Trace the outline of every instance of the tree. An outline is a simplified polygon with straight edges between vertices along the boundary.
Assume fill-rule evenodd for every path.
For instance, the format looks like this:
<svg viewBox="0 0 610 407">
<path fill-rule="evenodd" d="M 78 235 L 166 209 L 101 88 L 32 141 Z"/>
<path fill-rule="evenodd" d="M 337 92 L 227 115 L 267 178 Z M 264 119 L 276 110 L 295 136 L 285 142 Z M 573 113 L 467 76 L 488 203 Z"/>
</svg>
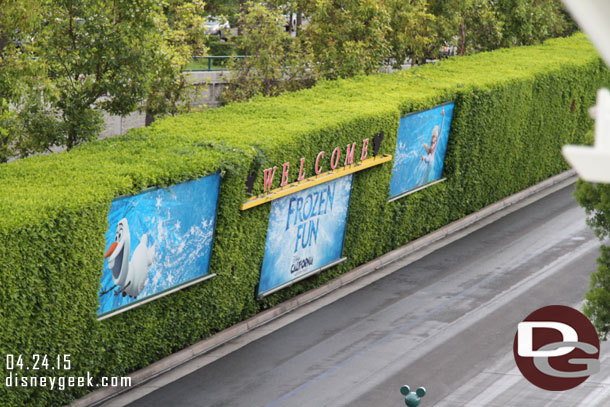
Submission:
<svg viewBox="0 0 610 407">
<path fill-rule="evenodd" d="M 443 37 L 449 42 L 455 41 L 460 55 L 477 52 L 493 50 L 501 46 L 502 42 L 503 23 L 495 6 L 495 0 L 430 0 L 430 11 L 439 18 L 443 20 L 441 25 L 444 29 Z"/>
<path fill-rule="evenodd" d="M 303 24 L 303 17 L 311 14 L 315 9 L 316 0 L 270 0 L 266 4 L 273 8 L 278 8 L 282 13 L 284 17 L 284 22 L 288 28 L 288 31 L 294 33 L 295 37 L 301 35 Z"/>
<path fill-rule="evenodd" d="M 57 143 L 64 145 L 69 149 L 83 142 L 96 138 L 102 128 L 101 110 L 121 116 L 134 111 L 145 98 L 150 85 L 154 66 L 158 63 L 156 52 L 163 40 L 156 21 L 162 11 L 157 0 L 144 0 L 136 2 L 116 0 L 111 3 L 99 0 L 86 2 L 74 0 L 49 0 L 43 10 L 45 23 L 38 29 L 37 40 L 33 45 L 33 52 L 47 67 L 47 72 L 56 90 L 56 95 L 46 101 L 52 114 L 58 113 Z"/>
<path fill-rule="evenodd" d="M 563 11 L 559 0 L 498 0 L 497 7 L 502 19 L 504 27 L 502 45 L 504 46 L 530 45 L 542 42 L 546 39 L 563 35 L 569 32 L 570 25 L 566 15 Z"/>
<path fill-rule="evenodd" d="M 163 41 L 155 52 L 155 60 L 157 61 L 152 68 L 150 88 L 146 96 L 146 101 L 143 109 L 146 114 L 146 125 L 151 124 L 156 117 L 184 113 L 191 110 L 189 102 L 191 98 L 197 90 L 197 86 L 189 82 L 187 78 L 183 73 L 194 55 L 202 56 L 206 54 L 206 48 L 204 44 L 205 36 L 203 25 L 205 21 L 205 2 L 197 0 L 193 0 L 189 2 L 175 2 L 167 4 L 163 15 L 159 16 L 157 23 L 159 32 L 163 33 Z"/>
<path fill-rule="evenodd" d="M 294 90 L 312 85 L 315 81 L 315 71 L 311 69 L 311 55 L 308 43 L 300 38 L 293 38 L 284 30 L 281 12 L 277 9 L 272 9 L 259 3 L 247 2 L 239 18 L 239 23 L 243 31 L 243 35 L 236 38 L 236 46 L 244 58 L 236 58 L 231 61 L 230 67 L 232 75 L 222 96 L 223 102 L 228 102 L 247 99 L 256 95 L 273 96 L 288 90 Z"/>
<path fill-rule="evenodd" d="M 408 57 L 413 63 L 424 63 L 426 58 L 437 58 L 442 44 L 436 17 L 429 12 L 427 0 L 386 0 L 385 3 L 391 17 L 390 22 L 391 30 L 388 35 L 394 67 L 398 69 Z"/>
<path fill-rule="evenodd" d="M 24 87 L 24 81 L 20 80 L 23 75 L 36 76 L 34 62 L 26 49 L 31 40 L 29 36 L 33 28 L 39 21 L 40 3 L 36 0 L 24 0 L 16 3 L 10 0 L 0 0 L 0 164 L 16 154 L 17 135 L 15 129 L 16 120 L 15 115 L 11 108 L 10 102 L 18 99 Z M 39 83 L 38 79 L 31 83 Z"/>
<path fill-rule="evenodd" d="M 390 51 L 388 37 L 390 17 L 386 8 L 378 0 L 317 0 L 312 14 L 310 23 L 306 30 L 306 35 L 312 44 L 315 61 L 322 77 L 330 79 L 343 78 L 352 76 L 377 72 L 384 61 L 389 57 Z"/>
<path fill-rule="evenodd" d="M 610 333 L 610 247 L 602 245 L 600 249 L 601 255 L 598 260 L 598 271 L 592 274 L 590 284 L 590 290 L 586 295 L 586 301 L 584 307 L 584 313 L 593 323 L 600 337 L 605 340 Z M 584 207 L 588 217 L 587 222 L 594 230 L 596 234 L 601 240 L 610 236 L 610 185 L 604 184 L 592 184 L 579 180 L 576 186 L 575 197 L 579 204 Z"/>
<path fill-rule="evenodd" d="M 233 26 L 237 21 L 238 17 L 243 5 L 247 2 L 244 0 L 208 0 L 206 3 L 206 10 L 209 15 L 216 16 L 225 16 Z M 181 0 L 174 0 L 179 1 Z"/>
<path fill-rule="evenodd" d="M 8 102 L 3 97 L 0 101 L 0 163 L 6 162 L 12 155 L 12 151 L 11 147 L 14 141 L 12 137 L 13 133 L 11 128 L 12 118 L 12 114 L 9 109 Z"/>
<path fill-rule="evenodd" d="M 29 15 L 21 2 L 3 0 L 4 4 L 0 22 L 5 39 L 17 32 L 22 41 L 5 41 L 0 62 L 0 89 L 6 102 L 1 109 L 11 111 L 10 115 L 0 112 L 1 124 L 5 128 L 3 141 L 8 147 L 2 149 L 22 156 L 49 150 L 54 146 L 64 146 L 70 149 L 82 143 L 96 138 L 103 128 L 102 112 L 123 116 L 141 108 L 151 116 L 175 113 L 186 105 L 185 96 L 188 87 L 182 75 L 182 69 L 195 49 L 199 50 L 204 36 L 202 23 L 203 3 L 197 0 L 173 7 L 161 0 L 113 1 L 92 0 L 85 2 L 74 0 L 25 0 L 36 12 L 36 18 L 27 19 L 29 25 L 21 24 L 17 27 L 8 24 L 15 15 Z"/>
</svg>

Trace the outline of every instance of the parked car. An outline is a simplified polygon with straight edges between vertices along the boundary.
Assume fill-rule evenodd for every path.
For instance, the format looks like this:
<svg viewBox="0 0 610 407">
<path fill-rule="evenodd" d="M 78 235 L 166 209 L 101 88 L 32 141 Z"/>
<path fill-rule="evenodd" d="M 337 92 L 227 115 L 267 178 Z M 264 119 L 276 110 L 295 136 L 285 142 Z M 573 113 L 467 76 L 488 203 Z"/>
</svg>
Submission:
<svg viewBox="0 0 610 407">
<path fill-rule="evenodd" d="M 211 35 L 218 35 L 220 39 L 226 40 L 226 36 L 230 31 L 230 27 L 229 23 L 227 19 L 221 16 L 208 16 L 204 23 L 204 27 L 206 34 Z"/>
</svg>

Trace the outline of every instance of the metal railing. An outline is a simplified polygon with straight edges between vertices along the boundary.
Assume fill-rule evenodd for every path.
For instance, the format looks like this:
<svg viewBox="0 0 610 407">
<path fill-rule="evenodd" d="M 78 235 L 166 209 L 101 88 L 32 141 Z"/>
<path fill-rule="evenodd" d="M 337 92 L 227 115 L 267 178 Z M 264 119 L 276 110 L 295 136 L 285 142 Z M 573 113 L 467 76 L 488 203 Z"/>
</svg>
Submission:
<svg viewBox="0 0 610 407">
<path fill-rule="evenodd" d="M 186 72 L 197 72 L 220 71 L 228 70 L 228 63 L 231 58 L 244 58 L 247 56 L 241 55 L 233 55 L 231 56 L 193 56 L 191 61 L 184 70 Z M 385 59 L 379 69 L 389 68 L 393 66 L 395 62 L 393 59 Z M 408 59 L 403 62 L 402 69 L 407 69 L 412 66 L 412 62 Z M 426 59 L 424 63 L 435 63 L 437 60 Z"/>
<path fill-rule="evenodd" d="M 228 61 L 233 58 L 243 58 L 246 56 L 240 55 L 236 55 L 232 56 L 194 56 L 192 62 L 187 65 L 185 71 L 189 72 L 206 71 L 214 71 L 227 70 Z"/>
</svg>

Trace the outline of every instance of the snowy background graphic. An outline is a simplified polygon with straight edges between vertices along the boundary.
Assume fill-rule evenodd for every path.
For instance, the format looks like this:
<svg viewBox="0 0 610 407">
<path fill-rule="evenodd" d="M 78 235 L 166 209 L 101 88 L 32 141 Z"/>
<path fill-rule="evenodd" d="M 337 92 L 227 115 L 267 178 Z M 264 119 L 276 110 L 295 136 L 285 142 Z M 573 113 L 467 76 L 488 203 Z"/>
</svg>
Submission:
<svg viewBox="0 0 610 407">
<path fill-rule="evenodd" d="M 454 109 L 454 101 L 426 111 L 411 114 L 401 119 L 398 134 L 397 146 L 394 158 L 394 164 L 390 186 L 390 198 L 441 178 L 448 141 L 449 132 Z M 422 157 L 428 155 L 423 144 L 431 145 L 432 132 L 435 126 L 439 126 L 439 140 L 433 162 L 422 161 Z M 428 172 L 428 165 L 432 166 Z"/>
<path fill-rule="evenodd" d="M 196 180 L 173 186 L 168 189 L 157 189 L 132 196 L 118 199 L 112 202 L 108 218 L 110 227 L 106 234 L 106 251 L 115 240 L 115 232 L 117 224 L 122 218 L 127 218 L 131 237 L 130 258 L 143 236 L 147 234 L 148 246 L 154 246 L 154 261 L 150 267 L 145 287 L 135 299 L 114 294 L 116 288 L 100 297 L 98 316 L 149 297 L 207 274 L 211 252 L 220 180 L 220 174 L 215 174 Z M 107 260 L 105 259 L 100 294 L 111 288 L 114 284 Z"/>
<path fill-rule="evenodd" d="M 266 292 L 291 280 L 341 258 L 345 228 L 352 184 L 352 175 L 343 177 L 276 200 L 272 202 L 264 256 L 259 287 L 259 294 Z M 308 195 L 321 194 L 328 195 L 328 188 L 335 191 L 331 209 L 329 202 L 325 214 L 307 220 L 306 223 L 313 219 L 319 219 L 317 238 L 313 244 L 303 249 L 302 244 L 298 244 L 295 253 L 295 245 L 303 240 L 297 241 L 298 225 L 304 222 L 294 223 L 296 213 L 290 214 L 290 228 L 286 230 L 290 200 L 301 198 L 306 201 Z M 298 263 L 298 259 L 310 259 L 314 262 L 291 273 L 293 266 Z M 305 206 L 304 211 L 309 212 L 309 207 Z M 295 209 L 295 201 L 293 201 L 293 209 Z"/>
</svg>

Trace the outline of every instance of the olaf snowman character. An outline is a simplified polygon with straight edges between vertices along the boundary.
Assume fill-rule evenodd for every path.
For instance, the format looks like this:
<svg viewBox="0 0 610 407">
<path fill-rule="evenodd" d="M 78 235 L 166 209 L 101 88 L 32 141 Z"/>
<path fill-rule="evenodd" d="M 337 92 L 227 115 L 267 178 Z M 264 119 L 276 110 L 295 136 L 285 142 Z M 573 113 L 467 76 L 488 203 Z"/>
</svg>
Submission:
<svg viewBox="0 0 610 407">
<path fill-rule="evenodd" d="M 100 294 L 105 295 L 116 287 L 120 288 L 115 292 L 115 296 L 121 294 L 124 296 L 128 295 L 132 298 L 136 298 L 141 293 L 145 286 L 150 266 L 152 265 L 154 258 L 154 247 L 148 247 L 148 238 L 146 233 L 141 237 L 140 242 L 134 251 L 130 261 L 129 259 L 131 240 L 128 222 L 125 217 L 118 222 L 116 229 L 115 240 L 110 246 L 104 258 L 108 260 L 108 267 L 111 268 L 113 281 L 115 285 L 109 289 Z"/>
</svg>

